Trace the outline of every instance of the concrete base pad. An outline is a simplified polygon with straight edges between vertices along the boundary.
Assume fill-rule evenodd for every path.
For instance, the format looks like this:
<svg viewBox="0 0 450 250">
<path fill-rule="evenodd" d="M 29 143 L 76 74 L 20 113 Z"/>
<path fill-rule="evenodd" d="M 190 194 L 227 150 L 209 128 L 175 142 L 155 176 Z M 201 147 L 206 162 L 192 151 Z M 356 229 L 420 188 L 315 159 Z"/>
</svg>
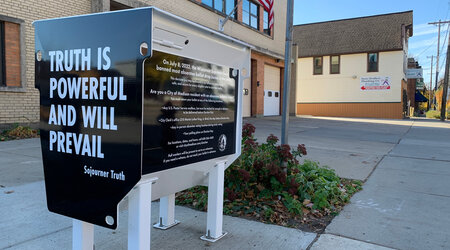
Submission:
<svg viewBox="0 0 450 250">
<path fill-rule="evenodd" d="M 212 242 L 212 243 L 216 242 L 221 239 L 229 233 L 227 232 L 223 232 L 221 236 L 220 234 L 220 236 L 216 238 L 212 238 L 206 235 L 201 236 L 200 239 L 205 241 Z"/>
<path fill-rule="evenodd" d="M 159 223 L 154 224 L 153 227 L 154 228 L 162 230 L 166 230 L 171 228 L 179 224 L 181 222 L 177 220 L 175 220 L 174 223 L 173 223 L 169 225 L 162 225 Z"/>
<path fill-rule="evenodd" d="M 214 243 L 202 241 L 199 236 L 206 234 L 206 213 L 183 207 L 176 206 L 175 214 L 179 218 L 183 218 L 183 223 L 168 230 L 151 229 L 151 245 L 153 249 L 202 249 L 206 248 L 217 249 L 306 249 L 317 236 L 313 233 L 308 233 L 295 229 L 266 224 L 236 217 L 224 216 L 223 229 L 229 232 L 225 237 Z M 19 186 L 0 188 L 0 223 L 1 227 L 0 242 L 0 249 L 4 248 L 21 250 L 50 249 L 71 249 L 72 243 L 72 219 L 49 212 L 46 207 L 44 181 Z M 95 249 L 127 249 L 127 233 L 128 219 L 127 202 L 125 201 L 120 204 L 119 225 L 118 230 L 111 230 L 96 226 L 94 230 Z M 152 202 L 152 222 L 158 222 L 158 216 L 159 202 Z"/>
</svg>

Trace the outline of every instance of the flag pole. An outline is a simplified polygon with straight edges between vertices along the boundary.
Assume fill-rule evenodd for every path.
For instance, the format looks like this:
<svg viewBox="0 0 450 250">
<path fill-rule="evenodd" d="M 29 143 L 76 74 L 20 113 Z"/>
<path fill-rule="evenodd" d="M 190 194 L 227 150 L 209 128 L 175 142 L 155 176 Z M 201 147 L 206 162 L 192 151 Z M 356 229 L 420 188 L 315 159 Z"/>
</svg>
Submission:
<svg viewBox="0 0 450 250">
<path fill-rule="evenodd" d="M 231 16 L 236 10 L 238 6 L 242 0 L 239 0 L 236 4 L 232 11 L 223 19 L 219 19 L 219 31 L 223 32 L 224 31 L 224 27 L 225 23 L 229 20 Z"/>
<path fill-rule="evenodd" d="M 282 117 L 281 140 L 281 144 L 288 144 L 288 137 L 289 115 L 289 103 L 290 91 L 291 69 L 292 40 L 293 15 L 294 0 L 287 0 L 286 30 L 285 55 L 284 68 L 283 95 L 282 112 Z"/>
</svg>

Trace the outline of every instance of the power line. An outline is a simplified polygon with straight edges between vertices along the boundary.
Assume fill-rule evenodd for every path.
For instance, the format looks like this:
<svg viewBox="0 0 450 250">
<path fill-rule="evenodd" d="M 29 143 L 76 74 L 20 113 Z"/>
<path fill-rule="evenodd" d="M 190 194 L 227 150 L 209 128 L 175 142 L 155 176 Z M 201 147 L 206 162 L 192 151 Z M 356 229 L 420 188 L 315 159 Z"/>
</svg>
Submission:
<svg viewBox="0 0 450 250">
<path fill-rule="evenodd" d="M 443 21 L 439 20 L 438 22 L 432 22 L 427 24 L 433 25 L 437 25 L 438 27 L 438 43 L 437 48 L 436 65 L 436 83 L 438 82 L 439 72 L 440 69 L 439 64 L 440 60 L 439 56 L 440 52 L 440 35 L 441 25 L 444 24 L 450 23 L 450 21 Z M 437 86 L 434 87 L 437 88 Z"/>
<path fill-rule="evenodd" d="M 444 38 L 444 43 L 443 41 L 442 46 L 440 50 L 441 51 L 443 51 L 445 46 L 445 44 L 447 40 L 449 31 L 450 23 L 448 23 L 445 37 Z M 440 62 L 442 62 L 442 64 L 439 69 L 439 71 L 440 73 L 442 68 L 443 68 L 445 59 L 443 56 L 441 59 L 440 57 Z M 449 11 L 449 8 L 447 8 L 446 19 L 447 19 Z M 446 54 L 446 50 L 445 52 L 442 52 L 442 54 Z M 447 3 L 450 4 L 450 1 Z"/>
<path fill-rule="evenodd" d="M 414 57 L 418 58 L 425 52 L 433 46 L 437 42 L 437 38 L 436 40 L 429 45 L 429 46 L 424 49 L 416 56 Z M 443 50 L 448 34 L 450 26 L 450 22 L 449 24 L 448 22 L 447 29 L 444 42 L 441 48 L 441 50 Z M 450 0 L 449 0 L 448 5 L 447 11 L 446 14 L 446 18 L 444 19 L 447 19 L 449 13 L 450 7 Z M 437 62 L 433 63 L 436 64 L 436 63 Z"/>
<path fill-rule="evenodd" d="M 447 28 L 446 34 L 444 38 L 444 41 L 441 48 L 441 50 L 442 52 L 445 46 L 445 42 L 446 43 L 449 30 L 450 24 L 450 23 L 448 23 Z"/>
<path fill-rule="evenodd" d="M 420 57 L 420 56 L 434 45 L 435 45 L 436 42 L 437 42 L 437 38 L 436 41 L 433 42 L 434 43 L 432 43 L 426 48 L 416 56 L 417 58 Z"/>
<path fill-rule="evenodd" d="M 443 44 L 442 43 L 441 51 L 443 51 L 446 42 L 448 37 L 450 25 L 450 23 L 448 23 L 447 28 L 447 29 Z M 448 4 L 447 12 L 446 13 L 446 18 L 444 19 L 447 19 L 449 13 L 450 7 L 450 0 L 449 0 L 447 4 Z M 440 66 L 438 73 L 439 72 L 441 72 L 442 67 L 443 69 L 444 63 L 442 63 L 441 68 Z M 446 59 L 444 58 L 442 58 L 442 62 Z M 436 78 L 437 80 L 439 76 L 437 74 Z M 446 51 L 443 53 L 445 54 L 448 52 Z M 436 81 L 436 85 L 437 87 L 437 83 Z M 438 63 L 437 65 L 439 65 Z"/>
</svg>

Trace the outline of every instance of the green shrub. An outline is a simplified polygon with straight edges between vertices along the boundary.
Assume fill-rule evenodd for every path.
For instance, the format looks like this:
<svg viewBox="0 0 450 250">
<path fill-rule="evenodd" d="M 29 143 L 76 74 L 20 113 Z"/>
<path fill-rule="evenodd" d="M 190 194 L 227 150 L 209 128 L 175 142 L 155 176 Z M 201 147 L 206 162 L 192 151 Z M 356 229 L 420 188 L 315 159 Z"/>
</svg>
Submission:
<svg viewBox="0 0 450 250">
<path fill-rule="evenodd" d="M 21 126 L 17 124 L 11 129 L 5 130 L 3 130 L 0 134 L 0 141 L 12 140 L 17 139 L 34 138 L 38 137 L 39 133 L 39 131 L 26 126 Z"/>
<path fill-rule="evenodd" d="M 316 162 L 306 160 L 301 164 L 298 159 L 307 153 L 305 145 L 299 144 L 295 149 L 291 149 L 289 145 L 277 145 L 278 138 L 271 134 L 264 143 L 257 142 L 253 135 L 256 128 L 250 124 L 245 124 L 243 128 L 242 149 L 242 155 L 225 171 L 224 214 L 247 215 L 255 215 L 265 221 L 278 222 L 280 213 L 288 213 L 294 216 L 301 216 L 305 212 L 320 211 L 321 215 L 330 214 L 336 214 L 343 205 L 348 202 L 352 194 L 360 190 L 362 183 L 358 181 L 352 181 L 339 178 L 333 170 L 321 166 Z M 183 192 L 177 196 L 177 204 L 189 205 L 202 210 L 206 210 L 207 193 L 205 187 L 196 187 Z"/>
<path fill-rule="evenodd" d="M 293 197 L 298 197 L 295 201 L 301 201 L 308 200 L 312 202 L 314 209 L 320 209 L 329 208 L 334 205 L 348 202 L 348 190 L 341 183 L 341 179 L 337 176 L 333 170 L 319 166 L 316 162 L 306 160 L 303 164 L 299 163 L 298 158 L 307 154 L 306 147 L 302 144 L 298 145 L 296 149 L 291 150 L 289 145 L 277 145 L 278 138 L 271 134 L 264 143 L 259 144 L 253 137 L 255 129 L 251 124 L 246 124 L 243 129 L 243 148 L 241 157 L 231 166 L 226 170 L 225 188 L 226 198 L 231 201 L 238 199 L 244 199 L 249 193 L 259 199 L 267 199 L 275 196 L 282 195 L 285 205 L 289 205 L 288 209 L 295 214 L 300 214 L 302 209 L 297 209 L 297 204 L 292 202 Z"/>
<path fill-rule="evenodd" d="M 440 119 L 440 111 L 434 110 L 430 110 L 426 113 L 426 117 L 429 118 Z"/>
</svg>

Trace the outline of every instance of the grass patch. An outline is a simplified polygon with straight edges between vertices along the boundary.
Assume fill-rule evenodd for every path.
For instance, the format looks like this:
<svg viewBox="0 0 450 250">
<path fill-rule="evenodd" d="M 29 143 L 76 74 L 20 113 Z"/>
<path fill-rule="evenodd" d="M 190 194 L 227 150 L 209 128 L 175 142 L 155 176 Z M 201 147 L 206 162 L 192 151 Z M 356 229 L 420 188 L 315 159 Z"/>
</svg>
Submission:
<svg viewBox="0 0 450 250">
<path fill-rule="evenodd" d="M 0 133 L 0 141 L 16 140 L 17 139 L 35 138 L 39 137 L 39 130 L 33 129 L 27 126 L 25 126 L 15 125 L 13 128 L 4 130 Z"/>
<path fill-rule="evenodd" d="M 430 110 L 426 112 L 426 116 L 427 118 L 440 119 L 440 111 L 434 110 Z"/>
<path fill-rule="evenodd" d="M 278 138 L 272 135 L 267 138 L 266 142 L 260 144 L 252 137 L 255 130 L 254 125 L 246 124 L 243 130 L 243 148 L 241 156 L 225 171 L 224 214 L 244 217 L 268 223 L 300 228 L 304 230 L 315 232 L 322 232 L 334 216 L 338 214 L 353 194 L 361 189 L 362 183 L 358 181 L 345 179 L 338 177 L 333 170 L 321 166 L 316 162 L 306 160 L 301 164 L 298 159 L 307 154 L 305 146 L 301 144 L 292 150 L 289 145 L 277 145 Z M 177 193 L 176 204 L 188 206 L 205 212 L 207 207 L 207 187 L 198 186 L 193 188 Z"/>
<path fill-rule="evenodd" d="M 430 110 L 426 112 L 426 117 L 429 118 L 436 119 L 440 119 L 441 112 L 437 110 Z M 448 110 L 447 113 L 447 119 L 450 119 L 450 110 Z"/>
</svg>

